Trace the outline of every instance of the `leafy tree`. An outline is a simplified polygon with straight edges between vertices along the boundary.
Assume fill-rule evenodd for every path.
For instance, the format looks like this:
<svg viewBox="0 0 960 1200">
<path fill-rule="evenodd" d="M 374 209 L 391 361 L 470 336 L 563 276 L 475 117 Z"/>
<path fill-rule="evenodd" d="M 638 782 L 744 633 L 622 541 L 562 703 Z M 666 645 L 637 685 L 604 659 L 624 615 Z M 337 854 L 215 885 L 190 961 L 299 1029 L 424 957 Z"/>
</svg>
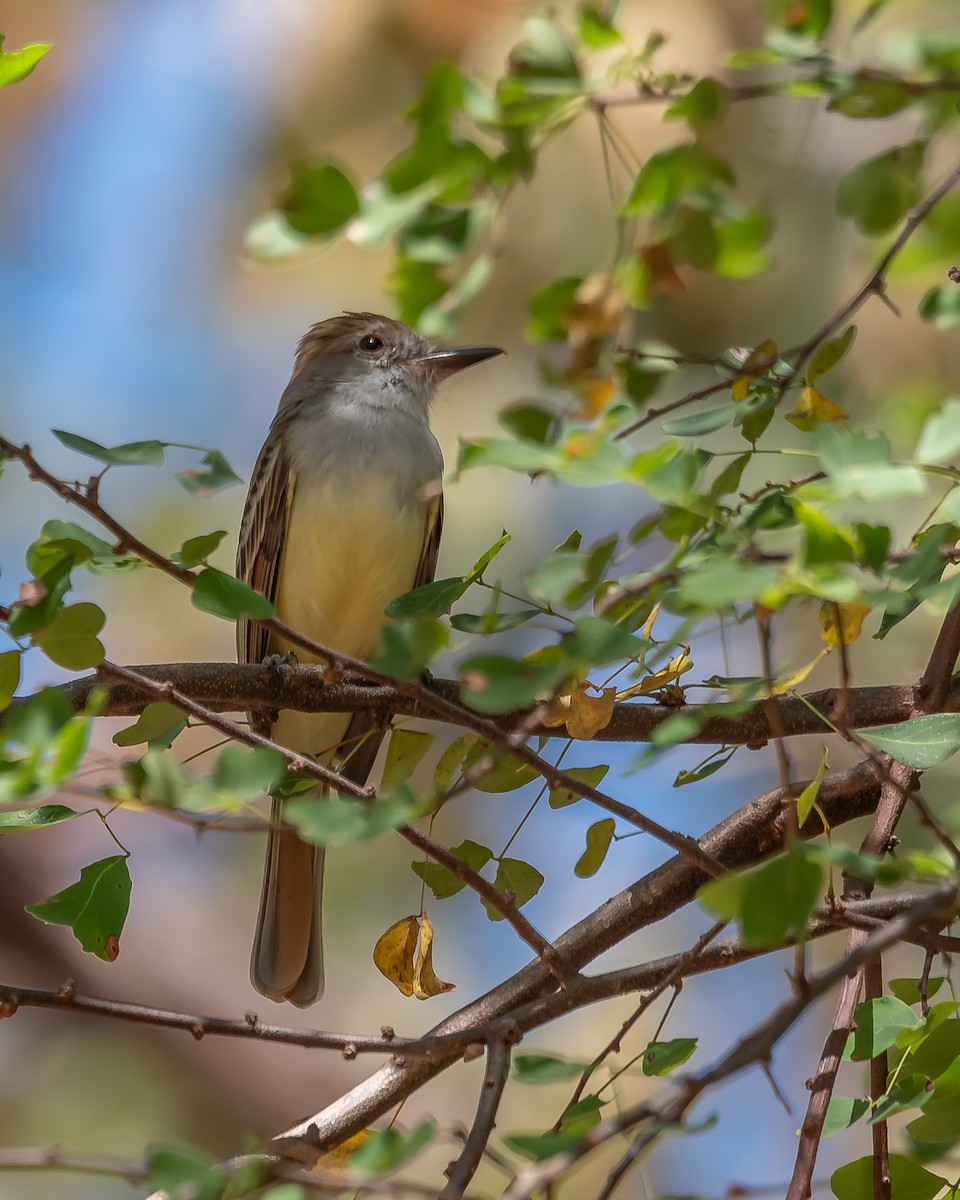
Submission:
<svg viewBox="0 0 960 1200">
<path fill-rule="evenodd" d="M 821 1056 L 804 1067 L 811 1086 L 787 1197 L 808 1196 L 824 1136 L 848 1136 L 851 1158 L 829 1180 L 838 1200 L 954 1194 L 948 1162 L 958 1143 L 956 1051 L 960 1021 L 933 964 L 958 945 L 944 930 L 956 911 L 960 858 L 951 816 L 928 799 L 960 742 L 957 693 L 960 400 L 937 396 L 903 450 L 846 398 L 860 310 L 910 287 L 891 278 L 905 263 L 926 282 L 919 313 L 941 332 L 960 324 L 960 272 L 950 263 L 958 215 L 957 112 L 960 36 L 911 32 L 894 61 L 857 60 L 856 49 L 891 3 L 861 4 L 849 29 L 827 0 L 772 1 L 763 44 L 738 51 L 712 75 L 676 74 L 661 67 L 662 37 L 631 45 L 614 4 L 527 18 L 501 78 L 491 82 L 438 62 L 407 112 L 409 142 L 363 190 L 345 165 L 322 158 L 297 164 L 276 209 L 252 226 L 247 244 L 265 256 L 348 234 L 360 246 L 392 245 L 390 283 L 399 316 L 432 336 L 451 336 L 469 302 L 510 266 L 497 258 L 515 191 L 537 181 L 545 148 L 589 125 L 607 156 L 611 254 L 582 274 L 541 279 L 529 299 L 528 342 L 544 346 L 541 393 L 502 410 L 503 436 L 464 439 L 456 469 L 521 472 L 566 488 L 627 488 L 640 519 L 588 543 L 575 531 L 526 571 L 521 595 L 497 581 L 505 532 L 469 570 L 395 599 L 377 658 L 358 663 L 285 629 L 284 638 L 324 658 L 327 670 L 213 664 L 129 667 L 104 658 L 101 607 L 69 598 L 79 573 L 160 572 L 177 581 L 202 612 L 278 625 L 271 606 L 210 561 L 225 533 L 195 531 L 171 554 L 144 543 L 110 509 L 109 484 L 118 467 L 164 464 L 167 442 L 104 446 L 76 432 L 55 432 L 95 472 L 85 483 L 59 480 L 27 447 L 0 434 L 0 459 L 69 506 L 25 551 L 29 581 L 2 606 L 0 824 L 35 835 L 82 813 L 66 800 L 100 716 L 136 717 L 114 740 L 123 751 L 104 801 L 229 817 L 279 788 L 291 793 L 329 773 L 276 749 L 231 714 L 253 708 L 362 709 L 431 719 L 431 731 L 396 724 L 376 797 L 342 780 L 340 800 L 287 807 L 303 837 L 325 845 L 399 835 L 418 851 L 412 868 L 437 905 L 467 888 L 531 950 L 530 964 L 420 1037 L 285 1030 L 0 984 L 5 1014 L 30 1005 L 88 1010 L 176 1027 L 383 1057 L 374 1076 L 261 1148 L 220 1163 L 197 1150 L 156 1150 L 139 1174 L 168 1195 L 297 1195 L 298 1165 L 320 1163 L 309 1185 L 384 1195 L 442 1132 L 441 1114 L 404 1132 L 378 1123 L 434 1077 L 482 1054 L 485 1070 L 472 1127 L 456 1149 L 446 1182 L 430 1176 L 424 1194 L 461 1197 L 486 1155 L 506 1176 L 506 1197 L 551 1196 L 585 1158 L 616 1148 L 601 1195 L 609 1196 L 665 1133 L 693 1138 L 705 1097 L 740 1071 L 773 1081 L 777 1046 L 822 995 L 835 997 Z M 738 108 L 787 98 L 866 128 L 898 115 L 894 142 L 848 167 L 835 188 L 836 213 L 866 236 L 873 263 L 849 298 L 780 345 L 761 327 L 747 346 L 677 348 L 643 338 L 636 312 L 656 313 L 678 289 L 706 286 L 731 297 L 736 283 L 777 269 L 768 249 L 779 211 L 742 183 L 736 141 L 720 135 Z M 666 861 L 548 940 L 523 913 L 550 870 L 469 836 L 450 846 L 433 833 L 436 815 L 471 791 L 499 793 L 533 787 L 531 805 L 595 809 L 574 875 L 603 877 L 616 843 L 638 833 L 666 847 Z M 636 1022 L 689 977 L 793 947 L 789 995 L 711 1063 L 670 1006 L 648 1044 L 624 1044 Z M 79 880 L 28 910 L 41 921 L 69 925 L 86 952 L 116 958 L 140 846 L 77 867 Z M 771 746 L 769 788 L 694 837 L 674 827 L 672 798 L 636 786 L 648 768 L 678 747 L 693 748 L 674 787 L 702 785 L 758 746 Z M 428 998 L 450 988 L 433 970 L 434 929 L 422 905 L 379 939 L 376 962 L 405 994 Z M 668 915 L 698 904 L 706 930 L 672 956 L 585 974 L 601 954 Z M 544 1025 L 562 1015 L 627 994 L 637 1003 L 626 1023 L 606 1029 L 590 1062 L 546 1048 Z M 548 1127 L 493 1131 L 504 1090 L 561 1081 L 571 1090 Z M 924 672 L 864 687 L 875 654 L 863 632 L 893 645 L 926 640 Z M 637 107 L 659 110 L 673 140 L 640 162 L 616 117 Z M 226 736 L 212 769 L 186 770 L 176 740 L 189 721 Z M 199 497 L 238 481 L 221 454 L 212 449 L 178 479 Z M 59 687 L 20 695 L 22 659 L 38 653 L 80 677 Z M 615 1105 L 617 1076 L 635 1064 L 657 1084 L 640 1103 Z M 39 46 L 0 57 L 0 85 L 23 78 L 41 56 Z M 611 782 L 601 743 L 640 743 L 632 768 Z M 842 1058 L 870 1065 L 859 1096 L 833 1093 Z M 791 661 L 791 633 L 817 628 L 822 647 L 811 661 Z M 720 633 L 735 639 L 736 658 L 721 674 L 704 668 Z M 846 930 L 829 966 L 811 966 L 810 943 Z M 820 762 L 811 779 L 795 768 L 798 743 L 813 738 Z M 890 952 L 909 943 L 910 977 L 884 978 Z M 563 767 L 570 743 L 592 743 L 596 764 Z M 457 679 L 424 674 L 453 645 Z M 808 694 L 804 680 L 827 663 L 833 684 Z M 580 183 L 573 157 L 564 182 L 571 197 Z M 853 1151 L 861 1128 L 869 1128 L 870 1154 Z M 844 836 L 854 818 L 866 819 L 863 836 Z"/>
</svg>

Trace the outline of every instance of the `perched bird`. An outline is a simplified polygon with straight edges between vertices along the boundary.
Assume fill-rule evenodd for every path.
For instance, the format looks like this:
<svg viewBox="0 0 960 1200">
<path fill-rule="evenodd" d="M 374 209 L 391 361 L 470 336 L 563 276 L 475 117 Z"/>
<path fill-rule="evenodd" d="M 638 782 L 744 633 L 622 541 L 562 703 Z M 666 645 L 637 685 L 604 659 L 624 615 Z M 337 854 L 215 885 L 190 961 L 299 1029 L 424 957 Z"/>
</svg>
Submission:
<svg viewBox="0 0 960 1200">
<path fill-rule="evenodd" d="M 294 370 L 253 471 L 241 522 L 236 575 L 275 604 L 279 617 L 297 631 L 344 654 L 367 659 L 376 649 L 387 602 L 433 579 L 442 524 L 442 453 L 429 425 L 429 410 L 438 384 L 453 373 L 503 352 L 491 346 L 439 349 L 402 323 L 372 313 L 348 313 L 315 324 L 299 344 Z M 273 800 L 261 899 L 251 963 L 251 982 L 265 996 L 304 1007 L 318 999 L 324 987 L 321 916 L 324 852 L 283 825 L 281 801 Z M 281 711 L 268 731 L 277 744 L 332 766 L 356 783 L 365 784 L 384 733 L 365 716 Z M 239 661 L 257 663 L 291 648 L 259 625 L 241 619 L 237 631 Z M 297 649 L 301 662 L 320 661 Z"/>
</svg>

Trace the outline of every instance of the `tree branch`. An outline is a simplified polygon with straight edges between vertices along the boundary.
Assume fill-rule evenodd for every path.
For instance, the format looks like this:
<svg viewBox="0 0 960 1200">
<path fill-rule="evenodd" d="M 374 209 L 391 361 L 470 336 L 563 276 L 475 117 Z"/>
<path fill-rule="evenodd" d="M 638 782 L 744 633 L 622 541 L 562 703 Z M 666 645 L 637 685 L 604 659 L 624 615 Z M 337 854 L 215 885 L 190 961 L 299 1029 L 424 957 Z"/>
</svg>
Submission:
<svg viewBox="0 0 960 1200">
<path fill-rule="evenodd" d="M 259 709 L 287 709 L 306 712 L 363 712 L 375 718 L 394 714 L 460 725 L 460 717 L 425 712 L 421 702 L 389 685 L 366 683 L 361 676 L 347 675 L 334 683 L 324 683 L 324 668 L 305 665 L 276 666 L 224 663 L 175 663 L 128 666 L 141 679 L 170 684 L 183 696 L 204 706 L 208 712 L 238 712 Z M 615 703 L 611 722 L 590 739 L 597 742 L 648 742 L 663 723 L 677 714 L 693 717 L 700 726 L 680 743 L 762 746 L 774 736 L 763 703 L 756 703 L 744 713 L 730 717 L 715 713 L 716 703 L 709 704 L 714 715 L 702 716 L 705 706 L 690 704 L 676 706 L 649 701 Z M 851 730 L 907 720 L 919 710 L 919 686 L 890 684 L 849 689 L 846 712 Z M 832 731 L 843 694 L 841 688 L 828 688 L 798 696 L 776 697 L 785 736 L 824 735 Z M 99 715 L 110 717 L 137 717 L 152 699 L 140 685 L 100 679 L 93 673 L 58 686 L 78 712 L 84 708 L 96 687 L 107 688 L 106 702 Z M 462 706 L 459 681 L 432 677 L 423 686 L 430 693 L 457 707 Z M 525 709 L 483 718 L 503 735 L 512 732 Z M 939 711 L 960 711 L 960 681 L 951 684 Z M 564 729 L 534 725 L 532 737 L 568 737 Z M 13 702 L 11 710 L 27 701 L 22 696 Z"/>
</svg>

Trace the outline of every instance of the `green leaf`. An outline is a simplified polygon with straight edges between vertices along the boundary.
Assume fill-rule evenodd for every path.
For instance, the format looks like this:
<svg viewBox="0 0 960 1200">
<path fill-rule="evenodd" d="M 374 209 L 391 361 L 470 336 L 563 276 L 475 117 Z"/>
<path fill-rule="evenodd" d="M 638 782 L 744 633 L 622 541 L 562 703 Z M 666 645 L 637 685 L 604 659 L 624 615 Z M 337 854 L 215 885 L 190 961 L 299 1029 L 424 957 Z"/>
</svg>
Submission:
<svg viewBox="0 0 960 1200">
<path fill-rule="evenodd" d="M 779 5 L 783 11 L 783 17 L 786 29 L 797 38 L 812 39 L 820 39 L 828 30 L 832 19 L 833 11 L 832 0 L 806 0 L 798 5 L 786 0 L 779 0 Z"/>
<path fill-rule="evenodd" d="M 673 787 L 677 788 L 700 782 L 716 773 L 729 763 L 738 748 L 735 746 L 725 753 L 713 753 L 691 770 L 681 769 L 674 780 Z"/>
<path fill-rule="evenodd" d="M 940 765 L 960 749 L 960 714 L 944 713 L 918 717 L 904 722 L 862 730 L 859 735 L 905 765 L 918 769 L 925 769 Z"/>
<path fill-rule="evenodd" d="M 398 241 L 403 254 L 413 260 L 443 265 L 452 262 L 466 251 L 480 228 L 488 222 L 489 213 L 486 207 L 479 204 L 473 207 L 455 209 L 429 203 L 423 210 L 401 228 Z"/>
<path fill-rule="evenodd" d="M 279 209 L 272 209 L 262 214 L 249 223 L 243 234 L 243 247 L 246 254 L 253 260 L 265 262 L 280 260 L 300 253 L 308 243 L 308 237 L 295 232 L 290 226 L 284 214 Z"/>
<path fill-rule="evenodd" d="M 156 748 L 163 749 L 167 748 L 187 724 L 186 713 L 167 702 L 152 702 L 146 706 L 134 724 L 116 732 L 111 739 L 115 745 L 123 747 L 145 743 L 149 743 Z"/>
<path fill-rule="evenodd" d="M 575 780 L 594 788 L 598 787 L 608 772 L 609 766 L 605 764 L 601 764 L 591 767 L 574 767 L 566 769 L 565 774 Z M 556 809 L 562 808 L 577 802 L 581 797 L 567 787 L 562 786 L 550 789 L 548 801 L 550 807 Z"/>
<path fill-rule="evenodd" d="M 131 883 L 125 855 L 116 855 L 82 868 L 79 882 L 40 903 L 26 906 L 26 912 L 48 924 L 59 924 L 71 927 L 83 949 L 106 961 L 113 961 L 119 952 L 119 939 L 128 910 Z"/>
<path fill-rule="evenodd" d="M 895 114 L 908 105 L 911 98 L 910 91 L 905 82 L 893 76 L 885 77 L 853 78 L 849 84 L 834 94 L 827 106 L 827 111 L 838 112 L 852 119 L 879 119 Z"/>
<path fill-rule="evenodd" d="M 537 771 L 515 756 L 509 754 L 498 757 L 494 765 L 475 778 L 474 773 L 478 765 L 491 751 L 490 743 L 479 741 L 468 751 L 463 764 L 464 773 L 470 776 L 472 787 L 486 793 L 500 793 L 518 789 L 537 777 Z"/>
<path fill-rule="evenodd" d="M 78 670 L 99 665 L 104 659 L 104 648 L 96 635 L 104 625 L 105 615 L 96 604 L 84 602 L 58 609 L 50 625 L 32 634 L 32 642 L 41 648 L 52 661 L 69 670 Z"/>
<path fill-rule="evenodd" d="M 546 1084 L 578 1078 L 591 1066 L 588 1061 L 562 1058 L 548 1054 L 517 1054 L 513 1061 L 513 1076 L 516 1082 L 528 1084 Z"/>
<path fill-rule="evenodd" d="M 934 1081 L 932 1097 L 926 1092 L 922 1114 L 907 1127 L 909 1135 L 917 1141 L 932 1143 L 955 1142 L 960 1134 L 960 1063 L 953 1061 Z M 928 1076 L 920 1075 L 925 1084 Z"/>
<path fill-rule="evenodd" d="M 503 549 L 511 540 L 511 535 L 503 530 L 499 538 L 476 560 L 466 578 L 471 583 L 480 580 L 489 564 L 498 556 Z"/>
<path fill-rule="evenodd" d="M 911 978 L 890 979 L 887 985 L 892 994 L 904 1003 L 910 1005 L 918 1004 L 921 1000 L 919 981 Z M 928 999 L 932 998 L 938 993 L 945 982 L 945 977 L 932 977 L 927 982 L 926 994 Z"/>
<path fill-rule="evenodd" d="M 164 443 L 156 440 L 149 440 L 124 444 L 108 448 L 90 439 L 64 431 L 53 429 L 53 434 L 64 445 L 78 452 L 112 465 L 144 465 L 161 466 L 164 461 Z"/>
<path fill-rule="evenodd" d="M 288 801 L 284 805 L 284 819 L 296 827 L 303 840 L 317 845 L 338 846 L 372 839 L 417 819 L 429 812 L 429 803 L 417 799 L 407 788 L 403 787 L 394 794 L 368 802 L 338 797 L 316 798 Z"/>
<path fill-rule="evenodd" d="M 663 432 L 671 436 L 694 437 L 708 434 L 732 423 L 737 410 L 731 403 L 722 406 L 664 421 L 661 425 Z"/>
<path fill-rule="evenodd" d="M 218 547 L 227 533 L 223 529 L 188 539 L 182 545 L 178 554 L 173 557 L 185 567 L 189 569 L 206 562 L 209 557 Z"/>
<path fill-rule="evenodd" d="M 460 277 L 436 302 L 425 307 L 418 318 L 418 326 L 426 337 L 451 337 L 455 331 L 457 322 L 463 309 L 485 286 L 493 272 L 495 261 L 493 253 L 485 251 L 477 255 Z"/>
<path fill-rule="evenodd" d="M 904 1156 L 892 1153 L 889 1157 L 891 1195 L 898 1200 L 933 1200 L 949 1181 L 933 1174 Z M 872 1155 L 849 1163 L 836 1170 L 830 1178 L 830 1186 L 837 1200 L 873 1200 L 874 1194 L 873 1176 L 874 1172 L 874 1163 Z"/>
<path fill-rule="evenodd" d="M 820 895 L 823 879 L 823 869 L 817 864 L 789 854 L 781 854 L 746 872 L 732 873 L 706 884 L 699 892 L 700 902 L 721 919 L 738 921 L 744 944 L 753 947 L 776 946 L 792 937 L 801 938 Z"/>
<path fill-rule="evenodd" d="M 498 612 L 494 610 L 482 614 L 466 613 L 459 613 L 451 616 L 450 621 L 452 628 L 469 634 L 488 635 L 519 627 L 532 619 L 542 615 L 540 609 L 524 609 L 511 612 Z"/>
<path fill-rule="evenodd" d="M 418 1154 L 435 1137 L 436 1127 L 432 1119 L 421 1122 L 410 1134 L 405 1134 L 393 1127 L 372 1132 L 349 1158 L 350 1171 L 366 1176 L 378 1176 L 402 1166 Z"/>
<path fill-rule="evenodd" d="M 583 616 L 574 620 L 574 634 L 565 636 L 563 645 L 568 652 L 587 665 L 600 665 L 637 659 L 650 644 L 644 639 L 634 635 L 604 618 L 593 616 Z"/>
<path fill-rule="evenodd" d="M 706 77 L 701 79 L 683 96 L 674 101 L 664 112 L 663 119 L 684 119 L 696 135 L 722 120 L 728 106 L 727 89 L 713 78 Z"/>
<path fill-rule="evenodd" d="M 217 1164 L 213 1157 L 197 1147 L 184 1144 L 164 1144 L 150 1147 L 147 1154 L 148 1177 L 147 1186 L 152 1190 L 172 1196 L 188 1196 L 193 1200 L 221 1200 L 228 1181 L 227 1175 Z"/>
<path fill-rule="evenodd" d="M 439 863 L 418 861 L 410 864 L 416 876 L 420 877 L 437 899 L 445 899 L 460 892 L 466 885 L 447 867 Z M 477 873 L 493 856 L 492 850 L 469 839 L 465 839 L 462 843 L 451 849 L 450 853 Z"/>
<path fill-rule="evenodd" d="M 818 427 L 816 435 L 816 449 L 822 465 L 840 498 L 860 498 L 870 502 L 922 495 L 925 490 L 924 479 L 915 466 L 891 463 L 889 442 L 883 434 L 871 436 L 862 431 L 843 433 L 832 425 L 824 424 Z"/>
<path fill-rule="evenodd" d="M 461 662 L 458 669 L 463 685 L 462 698 L 472 707 L 484 713 L 501 713 L 530 707 L 534 702 L 551 694 L 571 674 L 570 662 L 561 654 L 552 656 L 544 661 L 535 661 L 529 658 L 520 660 L 506 656 L 486 654 L 473 656 Z"/>
<path fill-rule="evenodd" d="M 688 1060 L 696 1050 L 698 1042 L 697 1038 L 679 1038 L 662 1042 L 656 1041 L 649 1043 L 644 1052 L 642 1060 L 642 1071 L 645 1076 L 663 1077 Z"/>
<path fill-rule="evenodd" d="M 943 463 L 955 458 L 960 451 L 960 399 L 950 398 L 945 401 L 941 410 L 931 415 L 923 428 L 916 451 L 916 459 L 923 463 Z M 955 286 L 955 290 L 960 294 L 960 289 Z"/>
<path fill-rule="evenodd" d="M 716 204 L 716 187 L 730 187 L 736 180 L 728 162 L 699 142 L 672 146 L 651 156 L 638 174 L 630 194 L 621 211 L 623 216 L 650 215 L 668 211 L 685 200 L 697 201 L 702 205 Z"/>
<path fill-rule="evenodd" d="M 532 865 L 522 860 L 511 858 L 503 858 L 499 861 L 494 885 L 501 893 L 508 897 L 512 896 L 515 907 L 520 908 L 536 895 L 544 881 L 543 875 Z M 504 919 L 503 913 L 491 907 L 484 899 L 483 904 L 491 921 L 497 922 Z"/>
<path fill-rule="evenodd" d="M 565 1109 L 560 1119 L 561 1132 L 568 1133 L 585 1134 L 599 1123 L 601 1118 L 600 1111 L 606 1102 L 600 1100 L 599 1095 L 593 1094 L 585 1097 Z"/>
<path fill-rule="evenodd" d="M 941 330 L 951 330 L 960 325 L 960 287 L 951 281 L 934 285 L 924 294 L 919 304 L 919 314 L 924 321 L 932 324 Z"/>
<path fill-rule="evenodd" d="M 104 540 L 82 526 L 70 521 L 53 519 L 45 522 L 41 528 L 41 538 L 51 542 L 62 541 L 78 543 L 88 549 L 94 559 L 116 559 L 113 547 Z"/>
<path fill-rule="evenodd" d="M 933 1088 L 930 1080 L 925 1076 L 915 1074 L 900 1077 L 896 1084 L 890 1088 L 888 1093 L 877 1105 L 866 1122 L 868 1126 L 887 1120 L 898 1113 L 917 1108 L 922 1108 L 930 1098 Z M 955 1111 L 952 1117 L 952 1131 L 957 1131 L 960 1111 Z"/>
<path fill-rule="evenodd" d="M 568 310 L 573 303 L 583 280 L 582 276 L 572 276 L 556 280 L 531 295 L 529 301 L 529 316 L 525 329 L 525 336 L 529 341 L 536 342 L 565 339 L 567 335 L 566 319 Z"/>
<path fill-rule="evenodd" d="M 803 790 L 796 803 L 798 827 L 802 829 L 814 806 L 820 791 L 829 761 L 827 748 L 824 747 L 822 758 L 815 777 Z"/>
<path fill-rule="evenodd" d="M 385 759 L 380 789 L 389 796 L 408 780 L 435 740 L 435 735 L 419 731 L 398 727 L 392 729 Z"/>
<path fill-rule="evenodd" d="M 509 58 L 510 72 L 527 77 L 557 80 L 580 81 L 580 68 L 560 26 L 554 19 L 544 16 L 532 16 L 523 21 L 524 40 L 511 51 Z"/>
<path fill-rule="evenodd" d="M 433 658 L 449 644 L 449 632 L 441 622 L 434 618 L 423 617 L 417 619 L 383 626 L 380 631 L 380 641 L 378 651 L 371 661 L 378 670 L 398 678 L 415 678 L 420 675 Z"/>
<path fill-rule="evenodd" d="M 519 402 L 508 406 L 499 413 L 497 419 L 501 426 L 508 432 L 521 439 L 540 444 L 550 444 L 555 440 L 554 436 L 559 430 L 560 426 L 557 416 L 552 412 L 536 404 Z"/>
<path fill-rule="evenodd" d="M 0 833 L 9 833 L 48 826 L 70 819 L 78 815 L 73 809 L 63 805 L 47 805 L 32 809 L 0 812 Z"/>
<path fill-rule="evenodd" d="M 623 44 L 623 36 L 612 24 L 607 14 L 601 13 L 594 5 L 583 5 L 578 12 L 579 26 L 579 35 L 584 46 L 590 50 L 602 50 Z"/>
<path fill-rule="evenodd" d="M 360 205 L 355 186 L 340 168 L 329 161 L 298 165 L 294 170 L 293 179 L 280 201 L 280 206 L 290 226 L 298 233 L 309 236 L 324 236 L 337 232 L 359 212 Z"/>
<path fill-rule="evenodd" d="M 509 1147 L 525 1157 L 537 1161 L 542 1161 L 572 1149 L 583 1140 L 585 1133 L 577 1127 L 557 1133 L 531 1134 L 514 1134 L 503 1137 L 504 1143 Z"/>
<path fill-rule="evenodd" d="M 720 220 L 714 224 L 717 246 L 713 267 L 714 273 L 720 277 L 736 280 L 751 278 L 765 271 L 770 265 L 770 256 L 765 248 L 772 235 L 772 224 L 768 214 L 761 212 L 748 212 L 745 216 L 730 220 Z"/>
<path fill-rule="evenodd" d="M 821 344 L 813 356 L 808 366 L 806 374 L 807 380 L 811 385 L 821 376 L 826 373 L 839 363 L 845 356 L 854 342 L 857 330 L 855 325 L 849 325 L 843 333 Z"/>
<path fill-rule="evenodd" d="M 20 681 L 21 659 L 21 652 L 17 650 L 13 650 L 0 653 L 0 712 L 7 708 L 14 696 Z"/>
<path fill-rule="evenodd" d="M 247 747 L 229 743 L 220 753 L 210 782 L 217 794 L 236 799 L 249 799 L 263 793 L 271 793 L 285 778 L 287 771 L 286 759 L 280 750 L 267 747 Z"/>
<path fill-rule="evenodd" d="M 465 734 L 457 737 L 445 748 L 438 761 L 434 772 L 433 783 L 434 794 L 439 797 L 446 793 L 462 766 L 466 755 L 476 746 L 480 739 L 477 734 Z"/>
<path fill-rule="evenodd" d="M 52 48 L 52 44 L 46 43 L 30 44 L 18 50 L 9 52 L 3 51 L 4 35 L 0 35 L 0 87 L 9 86 L 24 79 L 30 75 L 42 57 Z"/>
<path fill-rule="evenodd" d="M 919 174 L 922 167 L 927 145 L 926 141 L 916 141 L 903 146 L 893 148 L 865 161 L 845 174 L 839 182 L 836 194 L 837 209 L 841 215 L 851 217 L 861 232 L 873 236 L 885 233 L 900 221 L 916 202 L 919 194 Z"/>
<path fill-rule="evenodd" d="M 866 1061 L 895 1045 L 900 1031 L 920 1028 L 922 1023 L 920 1017 L 910 1007 L 894 996 L 885 995 L 862 1003 L 856 1009 L 851 1056 L 854 1061 Z"/>
<path fill-rule="evenodd" d="M 210 450 L 203 455 L 200 461 L 205 466 L 204 470 L 190 469 L 177 473 L 176 477 L 185 490 L 197 497 L 205 498 L 222 489 L 243 483 L 219 450 Z"/>
<path fill-rule="evenodd" d="M 870 1105 L 867 1099 L 833 1096 L 829 1102 L 822 1132 L 822 1137 L 829 1137 L 848 1128 L 857 1122 L 863 1115 L 869 1111 Z"/>
<path fill-rule="evenodd" d="M 449 613 L 452 606 L 465 592 L 470 582 L 468 578 L 453 577 L 433 581 L 393 599 L 386 606 L 383 613 L 392 619 L 407 619 L 423 617 L 438 617 Z"/>
<path fill-rule="evenodd" d="M 586 848 L 574 868 L 575 875 L 580 878 L 592 877 L 600 868 L 605 858 L 612 840 L 615 829 L 615 818 L 605 818 L 591 825 L 586 832 Z"/>
<path fill-rule="evenodd" d="M 276 610 L 269 601 L 240 580 L 208 565 L 197 575 L 193 584 L 192 599 L 196 608 L 232 621 L 245 616 L 257 619 L 268 619 L 276 615 Z"/>
</svg>

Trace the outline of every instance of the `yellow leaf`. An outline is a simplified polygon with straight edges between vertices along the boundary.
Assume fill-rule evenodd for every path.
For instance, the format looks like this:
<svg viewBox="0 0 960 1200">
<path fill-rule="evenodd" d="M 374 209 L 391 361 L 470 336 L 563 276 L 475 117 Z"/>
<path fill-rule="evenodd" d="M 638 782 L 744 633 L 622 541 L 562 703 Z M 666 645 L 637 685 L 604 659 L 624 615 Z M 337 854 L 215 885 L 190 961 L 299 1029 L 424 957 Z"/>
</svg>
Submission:
<svg viewBox="0 0 960 1200">
<path fill-rule="evenodd" d="M 570 691 L 552 698 L 542 723 L 550 727 L 565 725 L 570 737 L 580 740 L 589 740 L 609 724 L 612 717 L 617 690 L 613 687 L 598 689 L 591 684 L 581 681 Z M 588 688 L 598 691 L 598 695 L 588 694 Z"/>
<path fill-rule="evenodd" d="M 341 1171 L 345 1172 L 350 1158 L 371 1135 L 372 1130 L 362 1130 L 338 1145 L 320 1155 L 317 1159 L 312 1171 L 321 1173 L 325 1171 Z"/>
<path fill-rule="evenodd" d="M 619 329 L 626 305 L 624 293 L 608 271 L 594 273 L 585 279 L 578 289 L 573 302 L 564 313 L 564 323 L 567 330 L 569 344 L 575 348 L 582 346 L 587 341 L 604 338 L 615 334 Z"/>
<path fill-rule="evenodd" d="M 652 640 L 653 630 L 655 622 L 661 610 L 661 605 L 658 601 L 654 606 L 643 627 L 641 634 L 642 638 L 648 641 Z"/>
<path fill-rule="evenodd" d="M 419 999 L 425 999 L 456 989 L 454 984 L 440 980 L 435 973 L 432 961 L 434 931 L 432 924 L 425 911 L 420 919 L 420 940 L 414 970 L 414 995 Z"/>
<path fill-rule="evenodd" d="M 373 954 L 375 964 L 384 976 L 393 983 L 406 996 L 412 996 L 414 992 L 414 961 L 419 931 L 419 921 L 415 914 L 393 924 L 377 941 Z"/>
<path fill-rule="evenodd" d="M 689 652 L 689 646 L 684 646 L 680 653 L 671 658 L 665 667 L 644 677 L 639 683 L 632 686 L 620 693 L 619 698 L 623 699 L 637 695 L 646 694 L 660 690 L 670 684 L 675 683 L 682 674 L 690 670 L 694 664 Z"/>
<path fill-rule="evenodd" d="M 384 976 L 394 984 L 403 995 L 424 999 L 455 989 L 455 985 L 441 980 L 436 975 L 432 964 L 433 926 L 426 913 L 409 916 L 393 924 L 377 941 L 373 954 L 375 964 Z"/>
<path fill-rule="evenodd" d="M 735 403 L 739 403 L 747 398 L 752 380 L 750 376 L 740 374 L 734 382 L 731 388 L 731 398 Z"/>
<path fill-rule="evenodd" d="M 585 377 L 576 381 L 575 388 L 581 399 L 580 414 L 586 418 L 592 418 L 596 416 L 606 407 L 616 390 L 616 379 L 612 376 L 602 376 L 600 377 Z"/>
<path fill-rule="evenodd" d="M 815 388 L 808 385 L 802 389 L 796 405 L 792 412 L 786 415 L 786 419 L 796 427 L 804 431 L 809 431 L 820 423 L 846 420 L 849 415 L 843 408 L 830 400 Z"/>
<path fill-rule="evenodd" d="M 830 651 L 824 649 L 814 658 L 810 662 L 788 675 L 777 679 L 769 689 L 764 688 L 758 694 L 758 698 L 767 699 L 773 696 L 781 695 L 794 689 L 802 683 L 814 668 Z"/>
<path fill-rule="evenodd" d="M 844 602 L 837 604 L 824 602 L 819 609 L 819 620 L 822 631 L 822 639 L 828 647 L 848 646 L 860 637 L 863 621 L 871 610 L 871 606 L 857 602 Z"/>
</svg>

